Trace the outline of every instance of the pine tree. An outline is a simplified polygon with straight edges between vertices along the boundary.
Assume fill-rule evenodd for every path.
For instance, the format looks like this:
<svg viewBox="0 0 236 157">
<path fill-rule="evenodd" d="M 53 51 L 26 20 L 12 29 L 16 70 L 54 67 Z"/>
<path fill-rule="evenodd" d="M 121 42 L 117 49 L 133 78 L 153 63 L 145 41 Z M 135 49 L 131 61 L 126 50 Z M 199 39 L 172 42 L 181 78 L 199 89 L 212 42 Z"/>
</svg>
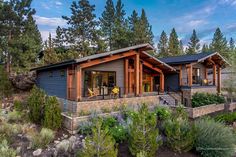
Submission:
<svg viewBox="0 0 236 157">
<path fill-rule="evenodd" d="M 191 38 L 190 36 L 190 41 L 188 43 L 187 54 L 197 54 L 195 53 L 199 52 L 200 48 L 200 42 L 199 44 L 200 40 L 198 38 L 195 30 L 194 29 Z"/>
<path fill-rule="evenodd" d="M 100 19 L 102 33 L 108 43 L 109 47 L 110 50 L 114 48 L 112 48 L 113 43 L 112 38 L 114 26 L 115 20 L 115 10 L 114 5 L 112 0 L 107 0 L 106 3 L 105 9 L 102 14 L 102 17 L 98 19 Z"/>
<path fill-rule="evenodd" d="M 159 57 L 164 57 L 169 56 L 168 51 L 168 38 L 166 33 L 164 32 L 166 31 L 162 31 L 159 42 L 157 46 L 158 47 Z"/>
<path fill-rule="evenodd" d="M 169 46 L 168 49 L 170 56 L 176 56 L 180 55 L 180 47 L 179 43 L 178 36 L 174 28 L 173 28 L 170 34 L 168 46 Z"/>
<path fill-rule="evenodd" d="M 147 154 L 148 157 L 154 156 L 157 149 L 160 144 L 161 143 L 157 141 L 158 135 L 159 135 L 158 130 L 156 127 L 157 122 L 155 114 L 149 112 L 147 107 L 144 103 L 139 110 L 135 115 L 131 117 L 132 121 L 130 126 L 129 129 L 129 136 L 130 134 L 129 143 L 129 149 L 132 155 L 135 156 L 142 154 Z"/>
<path fill-rule="evenodd" d="M 115 141 L 111 135 L 109 135 L 109 131 L 108 128 L 102 129 L 102 120 L 103 119 L 99 118 L 95 121 L 95 127 L 92 128 L 92 135 L 85 138 L 85 146 L 81 154 L 81 157 L 83 156 L 84 157 L 117 157 L 117 153 L 118 153 L 117 149 L 115 147 Z"/>
<path fill-rule="evenodd" d="M 179 42 L 180 51 L 179 49 L 181 55 L 185 53 L 184 48 L 182 41 L 181 39 Z"/>
<path fill-rule="evenodd" d="M 229 43 L 229 48 L 231 52 L 235 51 L 235 42 L 233 38 L 231 36 Z"/>
<path fill-rule="evenodd" d="M 71 8 L 72 15 L 70 17 L 64 16 L 61 17 L 66 20 L 68 24 L 68 27 L 64 30 L 66 30 L 67 42 L 73 47 L 79 51 L 79 56 L 84 57 L 82 56 L 87 56 L 93 54 L 93 50 L 90 46 L 95 45 L 97 37 L 96 38 L 97 32 L 97 27 L 98 23 L 95 18 L 97 17 L 94 13 L 95 9 L 95 5 L 90 5 L 89 1 L 87 0 L 80 0 L 77 4 L 74 0 L 72 3 Z"/>
<path fill-rule="evenodd" d="M 138 38 L 140 31 L 139 25 L 140 19 L 138 16 L 138 12 L 137 14 L 136 10 L 133 10 L 133 11 L 130 17 L 128 17 L 129 24 L 130 34 L 130 43 L 131 45 L 135 45 L 138 44 L 139 36 Z"/>
<path fill-rule="evenodd" d="M 212 51 L 217 52 L 218 52 L 223 56 L 227 58 L 229 58 L 229 56 L 227 46 L 227 41 L 220 29 L 221 28 L 217 28 L 215 32 L 213 37 L 212 42 L 210 45 Z"/>
<path fill-rule="evenodd" d="M 201 51 L 204 52 L 208 52 L 209 51 L 209 47 L 208 44 L 203 44 L 202 49 Z"/>
<path fill-rule="evenodd" d="M 122 0 L 118 0 L 115 8 L 115 22 L 113 30 L 113 35 L 112 39 L 114 42 L 112 48 L 115 49 L 123 48 L 129 46 L 129 36 L 128 27 L 128 23 L 125 19 L 125 13 L 124 6 L 121 1 Z"/>
<path fill-rule="evenodd" d="M 49 33 L 48 41 L 47 39 L 45 42 L 45 47 L 43 59 L 43 64 L 47 64 L 45 65 L 56 63 L 62 60 L 59 59 L 59 55 L 56 52 L 54 46 L 53 39 L 52 41 L 51 33 Z"/>
</svg>

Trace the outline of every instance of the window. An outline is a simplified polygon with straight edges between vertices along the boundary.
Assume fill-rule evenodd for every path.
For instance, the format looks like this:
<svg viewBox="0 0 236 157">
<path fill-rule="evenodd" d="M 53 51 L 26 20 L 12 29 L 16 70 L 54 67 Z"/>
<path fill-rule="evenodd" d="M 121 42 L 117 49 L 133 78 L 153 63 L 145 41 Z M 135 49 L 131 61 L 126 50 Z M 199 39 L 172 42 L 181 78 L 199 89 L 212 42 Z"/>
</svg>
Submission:
<svg viewBox="0 0 236 157">
<path fill-rule="evenodd" d="M 200 84 L 200 68 L 193 68 L 192 78 L 193 84 Z"/>
</svg>

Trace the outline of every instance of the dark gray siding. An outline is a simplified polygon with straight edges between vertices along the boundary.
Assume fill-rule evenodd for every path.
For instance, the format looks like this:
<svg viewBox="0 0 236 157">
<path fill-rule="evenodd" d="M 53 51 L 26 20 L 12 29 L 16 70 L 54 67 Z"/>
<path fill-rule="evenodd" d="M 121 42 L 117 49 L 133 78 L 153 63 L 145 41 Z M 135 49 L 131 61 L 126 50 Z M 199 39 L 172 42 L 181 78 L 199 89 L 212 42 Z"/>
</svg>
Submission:
<svg viewBox="0 0 236 157">
<path fill-rule="evenodd" d="M 168 74 L 166 75 L 165 76 L 165 92 L 169 86 L 169 90 L 172 91 L 178 91 L 179 89 L 179 74 Z"/>
<path fill-rule="evenodd" d="M 37 86 L 44 90 L 48 95 L 52 96 L 56 96 L 60 98 L 66 98 L 67 96 L 67 90 L 66 88 L 67 84 L 67 80 L 66 69 L 62 68 L 64 69 L 58 69 L 47 71 L 38 71 L 37 74 Z M 61 76 L 61 70 L 64 70 L 64 76 Z M 50 72 L 52 72 L 51 76 L 50 77 Z"/>
</svg>

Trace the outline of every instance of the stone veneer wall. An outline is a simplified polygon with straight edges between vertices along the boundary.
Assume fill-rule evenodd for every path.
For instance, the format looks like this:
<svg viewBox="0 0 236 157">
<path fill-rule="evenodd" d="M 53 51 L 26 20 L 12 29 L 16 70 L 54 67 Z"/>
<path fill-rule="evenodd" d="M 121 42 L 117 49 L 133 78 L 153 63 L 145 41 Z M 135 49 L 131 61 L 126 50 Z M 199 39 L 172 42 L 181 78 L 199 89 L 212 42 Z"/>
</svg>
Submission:
<svg viewBox="0 0 236 157">
<path fill-rule="evenodd" d="M 116 106 L 117 107 L 118 107 L 124 104 L 131 105 L 136 105 L 141 103 L 145 103 L 149 105 L 154 105 L 159 104 L 159 96 L 157 95 L 153 96 L 147 96 L 137 97 L 125 98 L 121 98 L 105 100 L 87 101 L 82 102 L 68 101 L 70 100 L 60 99 L 59 97 L 59 103 L 60 101 L 62 111 L 65 112 L 79 113 L 82 110 L 86 112 L 86 111 L 97 110 L 97 111 L 101 109 L 102 108 L 107 108 L 111 109 Z"/>
</svg>

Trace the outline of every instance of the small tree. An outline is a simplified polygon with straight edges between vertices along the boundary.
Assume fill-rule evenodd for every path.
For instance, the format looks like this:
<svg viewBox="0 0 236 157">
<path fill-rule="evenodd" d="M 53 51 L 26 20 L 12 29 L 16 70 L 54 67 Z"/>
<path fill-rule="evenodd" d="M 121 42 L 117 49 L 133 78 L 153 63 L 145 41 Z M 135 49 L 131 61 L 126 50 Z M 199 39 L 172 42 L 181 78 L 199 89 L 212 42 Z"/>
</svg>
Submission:
<svg viewBox="0 0 236 157">
<path fill-rule="evenodd" d="M 147 154 L 147 156 L 154 156 L 155 152 L 156 152 L 158 147 L 160 144 L 161 143 L 157 141 L 159 133 L 158 129 L 156 127 L 157 122 L 155 114 L 149 112 L 147 107 L 144 103 L 140 108 L 137 115 L 136 113 L 131 119 L 132 119 L 132 122 L 129 128 L 129 136 L 130 134 L 129 143 L 129 149 L 132 155 L 136 156 L 139 155 L 143 154 Z"/>
<path fill-rule="evenodd" d="M 116 148 L 115 147 L 115 141 L 111 135 L 109 135 L 109 131 L 108 128 L 102 129 L 102 119 L 98 118 L 95 122 L 95 127 L 92 128 L 92 135 L 88 137 L 85 138 L 85 146 L 81 154 L 81 156 L 86 157 L 116 157 L 118 152 Z"/>
<path fill-rule="evenodd" d="M 35 86 L 34 86 L 31 91 L 28 100 L 29 116 L 30 120 L 35 123 L 37 124 L 41 124 L 41 120 L 43 119 L 43 110 L 45 102 L 45 98 L 46 96 L 44 91 L 40 89 Z"/>
<path fill-rule="evenodd" d="M 44 115 L 43 126 L 47 128 L 53 129 L 54 130 L 60 128 L 61 126 L 62 121 L 61 112 L 60 106 L 58 100 L 57 101 L 56 97 L 50 97 L 50 96 L 46 98 L 46 102 L 44 111 Z"/>
<path fill-rule="evenodd" d="M 7 97 L 11 96 L 12 92 L 12 85 L 8 78 L 8 76 L 4 69 L 4 67 L 0 65 L 0 100 L 5 97 Z"/>
</svg>

